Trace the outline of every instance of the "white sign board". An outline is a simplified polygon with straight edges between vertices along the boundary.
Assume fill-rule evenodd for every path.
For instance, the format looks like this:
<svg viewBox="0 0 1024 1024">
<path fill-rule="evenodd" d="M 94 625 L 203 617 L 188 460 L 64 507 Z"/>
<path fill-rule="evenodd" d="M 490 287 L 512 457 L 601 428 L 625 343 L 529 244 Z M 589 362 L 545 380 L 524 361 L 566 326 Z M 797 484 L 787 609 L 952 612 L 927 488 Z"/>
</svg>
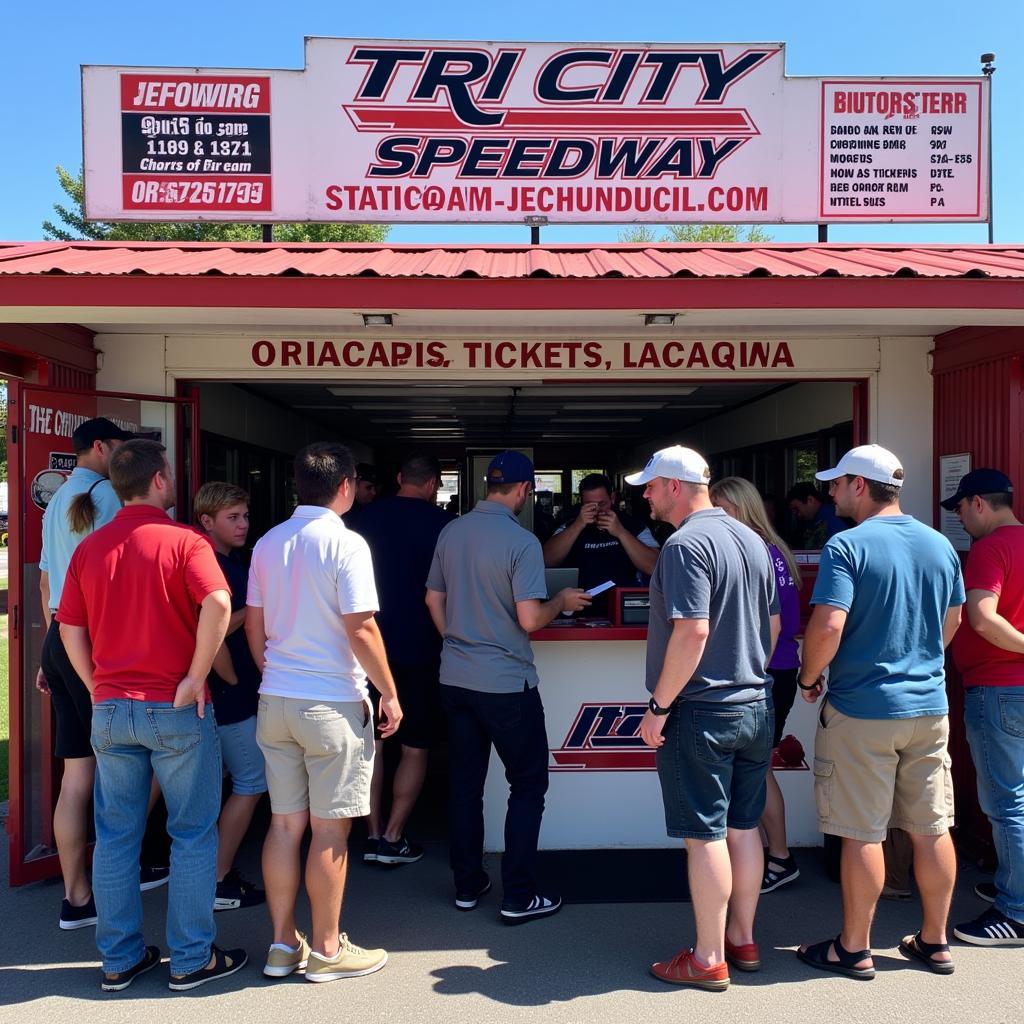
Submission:
<svg viewBox="0 0 1024 1024">
<path fill-rule="evenodd" d="M 971 453 L 966 453 L 939 456 L 939 499 L 942 500 L 956 493 L 961 478 L 971 471 Z M 950 542 L 956 551 L 966 552 L 970 550 L 971 538 L 964 529 L 957 515 L 940 508 L 940 531 Z"/>
<path fill-rule="evenodd" d="M 984 220 L 987 215 L 985 132 L 988 86 L 983 78 L 823 80 L 785 77 L 783 44 L 693 44 L 511 43 L 308 39 L 304 71 L 87 67 L 83 69 L 85 208 L 91 219 L 358 222 L 520 222 L 537 216 L 551 222 L 766 222 Z"/>
</svg>

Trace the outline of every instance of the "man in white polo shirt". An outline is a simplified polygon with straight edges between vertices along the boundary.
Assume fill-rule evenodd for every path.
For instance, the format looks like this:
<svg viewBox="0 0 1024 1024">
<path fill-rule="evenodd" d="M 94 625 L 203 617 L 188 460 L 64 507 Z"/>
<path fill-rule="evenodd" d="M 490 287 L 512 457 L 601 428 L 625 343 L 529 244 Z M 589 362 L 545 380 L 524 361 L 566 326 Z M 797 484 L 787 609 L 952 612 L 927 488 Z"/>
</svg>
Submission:
<svg viewBox="0 0 1024 1024">
<path fill-rule="evenodd" d="M 295 458 L 295 483 L 300 503 L 290 519 L 271 530 L 255 547 L 250 571 L 245 628 L 251 651 L 262 673 L 256 737 L 264 756 L 273 817 L 264 846 L 262 868 L 274 935 L 263 973 L 281 978 L 305 967 L 306 980 L 321 982 L 373 973 L 383 967 L 388 957 L 383 949 L 363 950 L 338 932 L 347 867 L 347 845 L 352 819 L 368 815 L 374 751 L 372 712 L 367 697 L 367 673 L 381 694 L 382 737 L 396 732 L 402 715 L 374 613 L 379 609 L 369 548 L 362 538 L 348 530 L 340 518 L 353 504 L 356 473 L 352 453 L 341 444 L 317 443 L 304 448 Z M 301 876 L 300 847 L 308 823 L 313 833 L 304 875 L 313 918 L 309 944 L 295 926 L 295 901 Z"/>
</svg>

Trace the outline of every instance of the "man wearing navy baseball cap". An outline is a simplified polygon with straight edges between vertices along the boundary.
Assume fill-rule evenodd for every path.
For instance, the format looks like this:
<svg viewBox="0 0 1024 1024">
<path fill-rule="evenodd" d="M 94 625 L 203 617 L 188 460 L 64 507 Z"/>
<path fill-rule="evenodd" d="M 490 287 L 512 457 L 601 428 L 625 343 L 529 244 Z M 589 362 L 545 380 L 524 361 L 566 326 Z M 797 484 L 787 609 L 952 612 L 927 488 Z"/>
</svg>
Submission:
<svg viewBox="0 0 1024 1024">
<path fill-rule="evenodd" d="M 951 652 L 965 683 L 965 728 L 976 770 L 980 805 L 991 821 L 998 861 L 994 883 L 979 883 L 975 892 L 995 905 L 973 921 L 954 926 L 954 934 L 963 941 L 982 946 L 1024 946 L 1024 818 L 1019 797 L 1024 786 L 1024 530 L 1013 512 L 1013 483 L 998 469 L 980 468 L 963 476 L 955 493 L 941 502 L 942 507 L 957 514 L 973 541 L 964 571 L 967 618 L 954 639 Z"/>
<path fill-rule="evenodd" d="M 521 452 L 503 451 L 490 461 L 485 479 L 488 494 L 473 510 L 446 526 L 440 533 L 427 583 L 426 603 L 443 642 L 440 676 L 442 704 L 448 717 L 450 744 L 450 854 L 456 889 L 455 906 L 464 912 L 474 909 L 491 884 L 483 866 L 483 794 L 492 743 L 504 765 L 510 787 L 502 864 L 503 898 L 499 916 L 508 925 L 556 913 L 562 904 L 559 895 L 539 890 L 536 875 L 537 846 L 548 781 L 548 742 L 529 633 L 545 626 L 561 612 L 583 610 L 591 600 L 582 590 L 567 588 L 548 600 L 540 541 L 518 523 L 516 518 L 532 495 L 535 480 L 533 462 Z"/>
<path fill-rule="evenodd" d="M 859 525 L 830 538 L 823 548 L 811 603 L 815 606 L 805 634 L 799 686 L 807 703 L 816 703 L 824 689 L 822 674 L 829 667 L 828 687 L 815 739 L 814 768 L 819 831 L 842 838 L 843 929 L 836 937 L 800 947 L 796 955 L 811 967 L 859 979 L 875 977 L 869 933 L 885 876 L 882 842 L 891 826 L 910 834 L 924 915 L 921 930 L 898 943 L 901 953 L 939 975 L 953 972 L 945 928 L 955 881 L 956 859 L 951 837 L 953 797 L 948 754 L 948 704 L 945 687 L 944 651 L 958 628 L 964 593 L 959 560 L 948 539 L 901 511 L 900 500 L 905 474 L 897 455 L 874 443 L 847 451 L 835 467 L 815 474 L 827 483 L 838 513 Z"/>
</svg>

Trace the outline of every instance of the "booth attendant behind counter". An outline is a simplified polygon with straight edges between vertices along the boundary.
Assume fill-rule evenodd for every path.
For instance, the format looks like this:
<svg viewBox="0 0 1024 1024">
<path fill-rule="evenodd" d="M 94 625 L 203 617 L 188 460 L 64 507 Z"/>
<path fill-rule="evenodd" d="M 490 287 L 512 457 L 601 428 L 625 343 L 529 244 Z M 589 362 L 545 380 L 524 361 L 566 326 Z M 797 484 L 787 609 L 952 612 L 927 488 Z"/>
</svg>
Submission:
<svg viewBox="0 0 1024 1024">
<path fill-rule="evenodd" d="M 557 529 L 543 547 L 545 566 L 575 568 L 579 570 L 579 587 L 588 590 L 609 580 L 620 586 L 635 586 L 644 584 L 653 571 L 658 555 L 658 544 L 644 523 L 629 516 L 616 511 L 617 496 L 608 477 L 597 473 L 584 477 L 580 484 L 580 504 L 571 520 Z M 607 617 L 609 593 L 595 596 L 589 614 L 598 617 Z"/>
</svg>

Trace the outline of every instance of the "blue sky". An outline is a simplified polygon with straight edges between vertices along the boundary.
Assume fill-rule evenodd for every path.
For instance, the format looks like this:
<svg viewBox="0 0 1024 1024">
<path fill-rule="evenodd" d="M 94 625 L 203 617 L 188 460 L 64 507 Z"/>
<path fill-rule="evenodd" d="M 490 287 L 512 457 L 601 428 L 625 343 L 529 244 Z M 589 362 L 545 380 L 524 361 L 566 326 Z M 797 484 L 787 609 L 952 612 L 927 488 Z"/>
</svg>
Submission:
<svg viewBox="0 0 1024 1024">
<path fill-rule="evenodd" d="M 9 4 L 4 21 L 5 51 L 0 93 L 0 128 L 4 157 L 0 164 L 0 239 L 36 239 L 60 194 L 54 170 L 57 163 L 77 170 L 81 160 L 80 64 L 302 68 L 305 35 L 369 37 L 584 41 L 786 42 L 789 75 L 958 75 L 979 73 L 978 55 L 989 50 L 998 54 L 993 110 L 995 241 L 1024 242 L 1024 199 L 1020 168 L 1024 153 L 1020 108 L 1024 90 L 1024 5 L 1018 0 L 966 3 L 947 0 L 856 0 L 816 2 L 725 0 L 699 5 L 671 0 L 629 2 L 555 0 L 491 3 L 397 0 L 385 3 L 182 0 L 168 6 L 106 0 L 91 4 L 54 0 Z M 985 242 L 985 224 L 832 226 L 830 241 Z M 526 230 L 518 226 L 395 226 L 390 239 L 400 242 L 525 242 Z M 550 242 L 615 241 L 620 227 L 547 227 L 542 238 Z M 814 240 L 813 226 L 768 227 L 778 241 Z"/>
</svg>

